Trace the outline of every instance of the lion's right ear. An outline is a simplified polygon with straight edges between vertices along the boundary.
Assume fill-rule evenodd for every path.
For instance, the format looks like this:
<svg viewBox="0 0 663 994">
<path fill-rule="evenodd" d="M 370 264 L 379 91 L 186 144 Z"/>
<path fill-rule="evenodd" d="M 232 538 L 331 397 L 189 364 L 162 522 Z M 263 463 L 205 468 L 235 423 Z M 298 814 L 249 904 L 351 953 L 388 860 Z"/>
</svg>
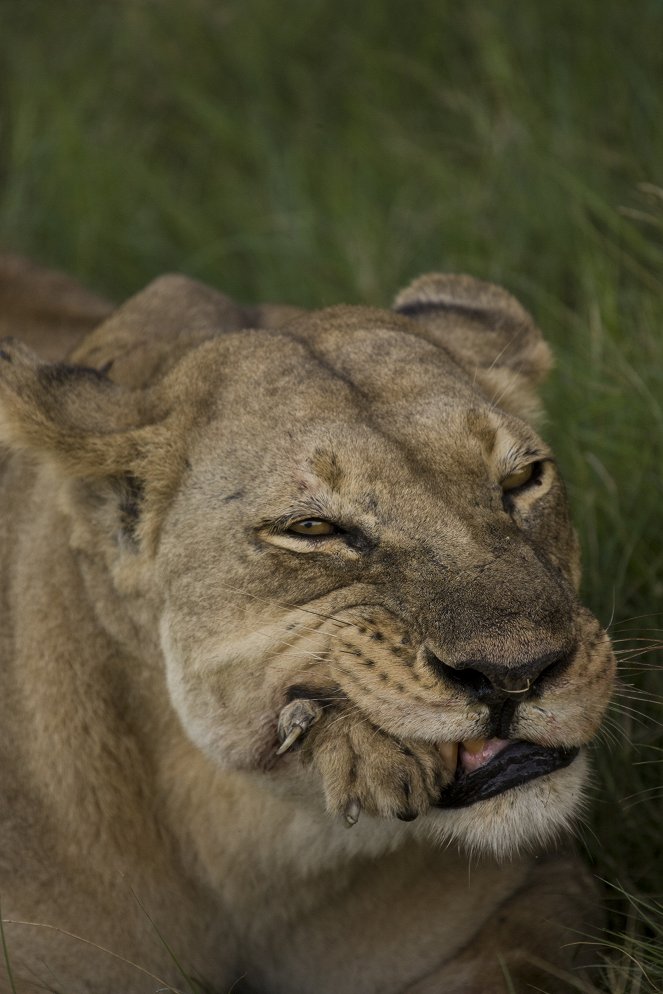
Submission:
<svg viewBox="0 0 663 994">
<path fill-rule="evenodd" d="M 127 391 L 108 380 L 103 371 L 60 363 L 52 364 L 41 361 L 28 347 L 12 339 L 1 339 L 0 344 L 0 443 L 18 449 L 33 451 L 59 464 L 71 475 L 85 477 L 111 476 L 128 470 L 137 456 L 137 430 L 145 421 L 141 391 Z"/>
<path fill-rule="evenodd" d="M 472 376 L 474 381 L 493 403 L 527 420 L 536 420 L 541 410 L 537 388 L 552 366 L 551 352 L 529 314 L 512 295 L 502 288 L 466 275 L 431 273 L 417 279 L 399 294 L 394 303 L 394 310 L 416 323 L 420 336 L 446 349 Z"/>
</svg>

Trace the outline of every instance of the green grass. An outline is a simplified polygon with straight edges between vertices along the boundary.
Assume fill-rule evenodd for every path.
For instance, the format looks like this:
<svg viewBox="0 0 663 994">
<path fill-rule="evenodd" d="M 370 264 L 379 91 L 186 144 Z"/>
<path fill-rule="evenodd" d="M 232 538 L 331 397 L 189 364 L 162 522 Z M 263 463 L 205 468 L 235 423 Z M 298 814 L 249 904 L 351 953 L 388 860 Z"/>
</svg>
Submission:
<svg viewBox="0 0 663 994">
<path fill-rule="evenodd" d="M 0 115 L 0 241 L 6 247 L 77 274 L 92 287 L 122 298 L 165 269 L 186 271 L 248 302 L 274 298 L 311 306 L 344 301 L 386 304 L 399 286 L 426 269 L 464 271 L 505 284 L 534 312 L 557 353 L 557 370 L 546 393 L 550 418 L 546 429 L 566 474 L 584 549 L 586 600 L 613 631 L 623 658 L 624 695 L 617 698 L 611 729 L 614 741 L 596 756 L 602 774 L 586 846 L 599 874 L 611 883 L 606 892 L 613 934 L 604 983 L 614 994 L 640 994 L 663 989 L 663 869 L 658 858 L 661 835 L 661 652 L 636 654 L 663 636 L 663 6 L 659 0 L 558 0 L 549 4 L 436 2 L 274 0 L 119 0 L 105 4 L 2 0 Z"/>
</svg>

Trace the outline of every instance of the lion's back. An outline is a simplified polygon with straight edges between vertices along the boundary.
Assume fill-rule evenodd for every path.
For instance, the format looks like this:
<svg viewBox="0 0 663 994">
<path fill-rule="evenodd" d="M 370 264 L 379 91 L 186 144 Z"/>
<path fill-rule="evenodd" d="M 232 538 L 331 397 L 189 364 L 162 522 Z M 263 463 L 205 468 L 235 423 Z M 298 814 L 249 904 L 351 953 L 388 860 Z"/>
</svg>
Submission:
<svg viewBox="0 0 663 994">
<path fill-rule="evenodd" d="M 111 303 L 82 287 L 78 282 L 63 274 L 40 266 L 16 255 L 0 255 L 0 338 L 7 336 L 19 338 L 48 360 L 63 359 L 89 331 L 106 318 L 112 309 Z"/>
</svg>

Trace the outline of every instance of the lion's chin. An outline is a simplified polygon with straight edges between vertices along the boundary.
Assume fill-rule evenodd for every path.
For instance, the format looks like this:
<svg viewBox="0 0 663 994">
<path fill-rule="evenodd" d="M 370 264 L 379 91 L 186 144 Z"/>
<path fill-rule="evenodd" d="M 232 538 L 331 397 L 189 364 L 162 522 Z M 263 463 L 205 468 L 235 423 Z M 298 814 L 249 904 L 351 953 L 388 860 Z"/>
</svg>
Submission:
<svg viewBox="0 0 663 994">
<path fill-rule="evenodd" d="M 588 775 L 588 762 L 583 750 L 558 750 L 560 757 L 546 757 L 515 747 L 521 743 L 514 743 L 499 755 L 504 756 L 502 763 L 482 779 L 474 780 L 482 770 L 460 777 L 444 791 L 451 803 L 432 811 L 429 816 L 421 820 L 421 828 L 438 843 L 456 842 L 475 855 L 491 855 L 502 859 L 547 845 L 569 831 L 582 809 Z M 546 763 L 551 763 L 550 772 L 545 769 Z M 507 756 L 512 751 L 512 762 Z"/>
</svg>

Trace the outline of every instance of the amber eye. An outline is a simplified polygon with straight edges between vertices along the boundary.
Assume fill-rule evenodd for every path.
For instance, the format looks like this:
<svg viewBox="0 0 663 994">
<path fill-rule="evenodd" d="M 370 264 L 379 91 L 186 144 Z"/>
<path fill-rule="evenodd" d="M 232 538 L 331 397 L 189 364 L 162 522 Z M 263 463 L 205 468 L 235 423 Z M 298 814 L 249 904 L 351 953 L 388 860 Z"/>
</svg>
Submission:
<svg viewBox="0 0 663 994">
<path fill-rule="evenodd" d="M 330 522 L 318 519 L 305 519 L 291 524 L 286 531 L 299 535 L 317 537 L 333 535 L 337 532 L 336 526 Z"/>
<path fill-rule="evenodd" d="M 501 481 L 502 491 L 507 492 L 520 488 L 532 480 L 536 464 L 533 463 L 509 475 Z"/>
</svg>

